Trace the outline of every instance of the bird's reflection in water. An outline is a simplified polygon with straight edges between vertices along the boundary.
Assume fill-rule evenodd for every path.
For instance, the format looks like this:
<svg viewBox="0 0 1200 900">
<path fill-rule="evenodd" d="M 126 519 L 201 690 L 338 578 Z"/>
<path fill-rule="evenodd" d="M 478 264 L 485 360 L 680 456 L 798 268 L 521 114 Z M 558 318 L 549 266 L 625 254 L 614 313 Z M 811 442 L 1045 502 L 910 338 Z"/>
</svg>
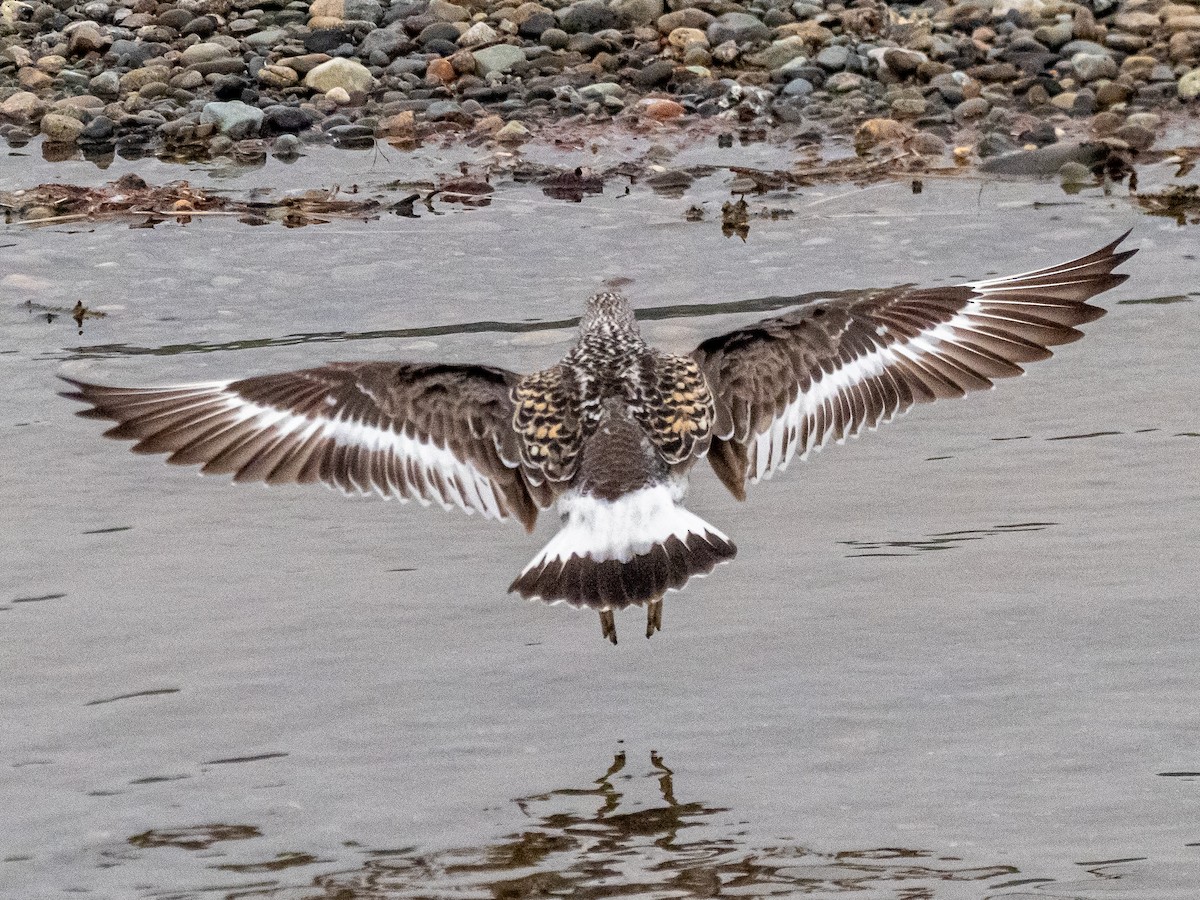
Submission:
<svg viewBox="0 0 1200 900">
<path fill-rule="evenodd" d="M 346 900 L 445 897 L 526 898 L 544 897 L 607 898 L 618 896 L 660 897 L 769 896 L 841 892 L 915 900 L 940 896 L 938 885 L 946 882 L 985 881 L 1012 876 L 1017 870 L 1010 866 L 969 867 L 960 860 L 923 851 L 897 848 L 820 852 L 792 844 L 767 848 L 749 848 L 720 816 L 728 810 L 677 800 L 672 772 L 657 754 L 651 754 L 652 770 L 641 778 L 625 773 L 626 755 L 618 752 L 609 770 L 590 787 L 561 789 L 515 801 L 532 822 L 527 828 L 484 847 L 428 853 L 412 850 L 371 851 L 358 869 L 319 876 L 301 893 L 270 891 L 267 895 Z M 644 778 L 656 779 L 658 800 L 641 807 L 625 796 L 646 784 Z M 237 897 L 257 896 L 239 891 Z"/>
</svg>

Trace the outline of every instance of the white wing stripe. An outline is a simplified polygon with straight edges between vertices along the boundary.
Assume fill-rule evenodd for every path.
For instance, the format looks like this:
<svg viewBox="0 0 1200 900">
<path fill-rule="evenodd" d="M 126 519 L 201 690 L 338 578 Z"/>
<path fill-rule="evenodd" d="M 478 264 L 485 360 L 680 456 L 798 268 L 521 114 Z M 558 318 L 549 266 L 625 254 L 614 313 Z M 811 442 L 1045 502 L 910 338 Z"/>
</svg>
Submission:
<svg viewBox="0 0 1200 900">
<path fill-rule="evenodd" d="M 798 448 L 801 460 L 822 447 L 837 430 L 843 403 L 851 410 L 839 441 L 858 435 L 868 423 L 873 428 L 892 419 L 900 412 L 899 395 L 883 390 L 866 389 L 866 383 L 883 375 L 888 365 L 904 359 L 919 363 L 924 359 L 937 356 L 946 344 L 955 344 L 965 334 L 973 333 L 981 318 L 1004 318 L 986 313 L 979 301 L 972 301 L 949 320 L 906 340 L 875 349 L 817 379 L 808 390 L 791 401 L 765 431 L 755 436 L 751 482 L 770 478 L 774 472 L 785 470 Z M 856 386 L 862 386 L 863 400 L 869 400 L 877 395 L 888 400 L 877 420 L 867 408 L 863 418 L 856 413 L 847 392 Z M 800 439 L 802 432 L 806 435 L 802 447 Z M 802 431 L 802 425 L 807 419 L 808 427 Z"/>
<path fill-rule="evenodd" d="M 1085 257 L 1076 261 L 1044 269 L 1034 270 L 1018 274 L 999 277 L 972 282 L 968 282 L 963 285 L 981 293 L 989 293 L 1001 286 L 1023 280 L 1054 275 L 1065 275 L 1078 270 L 1096 266 L 1099 261 L 1093 258 Z"/>
<path fill-rule="evenodd" d="M 227 382 L 210 386 L 214 393 L 224 394 L 224 409 L 235 414 L 235 425 L 249 425 L 257 431 L 270 431 L 283 437 L 297 432 L 299 441 L 306 441 L 319 431 L 320 437 L 341 446 L 358 448 L 368 452 L 386 452 L 394 456 L 397 464 L 391 471 L 405 473 L 414 488 L 428 496 L 416 496 L 423 505 L 428 505 L 430 496 L 446 508 L 457 506 L 469 514 L 477 511 L 489 518 L 501 519 L 502 515 L 489 479 L 469 463 L 461 460 L 450 450 L 395 429 L 390 424 L 384 428 L 345 418 L 310 417 L 254 403 L 226 390 Z M 408 499 L 391 476 L 367 478 L 367 472 L 346 472 L 348 480 L 362 493 L 376 492 L 387 498 Z M 444 489 L 438 488 L 436 475 L 440 475 Z"/>
</svg>

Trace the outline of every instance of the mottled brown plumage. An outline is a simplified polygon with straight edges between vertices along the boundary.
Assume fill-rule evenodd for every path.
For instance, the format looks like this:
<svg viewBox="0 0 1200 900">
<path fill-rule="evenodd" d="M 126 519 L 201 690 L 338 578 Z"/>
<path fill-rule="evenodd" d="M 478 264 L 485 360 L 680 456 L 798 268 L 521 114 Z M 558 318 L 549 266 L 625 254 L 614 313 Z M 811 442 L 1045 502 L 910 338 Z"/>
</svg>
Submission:
<svg viewBox="0 0 1200 900">
<path fill-rule="evenodd" d="M 1087 300 L 1127 279 L 1112 271 L 1136 251 L 1116 252 L 1121 238 L 1091 255 L 1037 272 L 944 288 L 875 291 L 827 300 L 706 341 L 688 357 L 668 355 L 644 344 L 629 304 L 616 293 L 597 294 L 587 304 L 577 343 L 558 364 L 526 376 L 491 367 L 401 363 L 338 363 L 291 373 L 157 389 L 107 388 L 71 378 L 71 396 L 90 405 L 81 415 L 116 420 L 108 435 L 136 441 L 134 449 L 244 481 L 324 483 L 347 491 L 434 502 L 533 527 L 540 510 L 557 503 L 563 527 L 511 584 L 523 596 L 599 610 L 605 637 L 616 640 L 612 610 L 645 604 L 648 636 L 661 626 L 661 596 L 735 556 L 731 540 L 682 506 L 688 471 L 706 454 L 721 481 L 741 500 L 747 484 L 769 477 L 793 459 L 887 421 L 915 404 L 959 396 L 1021 373 L 1023 364 L 1050 356 L 1049 347 L 1079 339 L 1078 327 L 1104 314 Z"/>
</svg>

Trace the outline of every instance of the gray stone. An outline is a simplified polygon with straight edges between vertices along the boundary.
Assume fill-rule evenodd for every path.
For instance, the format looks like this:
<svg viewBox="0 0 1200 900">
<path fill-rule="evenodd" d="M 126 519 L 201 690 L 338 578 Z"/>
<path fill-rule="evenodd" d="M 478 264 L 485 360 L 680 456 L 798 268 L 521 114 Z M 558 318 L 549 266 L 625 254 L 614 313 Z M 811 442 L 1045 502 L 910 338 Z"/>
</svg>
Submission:
<svg viewBox="0 0 1200 900">
<path fill-rule="evenodd" d="M 908 120 L 920 118 L 927 112 L 928 104 L 924 99 L 916 98 L 902 97 L 895 100 L 889 105 L 893 118 L 901 120 Z"/>
<path fill-rule="evenodd" d="M 217 59 L 195 64 L 189 68 L 205 76 L 212 75 L 240 75 L 246 71 L 246 62 L 238 56 L 221 59 Z"/>
<path fill-rule="evenodd" d="M 216 29 L 216 21 L 212 16 L 204 15 L 192 19 L 184 25 L 181 31 L 181 35 L 196 35 L 202 38 L 208 37 L 215 33 Z"/>
<path fill-rule="evenodd" d="M 923 156 L 939 156 L 945 152 L 946 148 L 945 142 L 935 135 L 928 132 L 919 132 L 909 141 L 908 148 Z"/>
<path fill-rule="evenodd" d="M 288 32 L 281 28 L 270 28 L 252 32 L 244 39 L 246 44 L 253 49 L 261 52 L 269 49 L 285 41 L 288 37 Z"/>
<path fill-rule="evenodd" d="M 458 103 L 450 100 L 443 100 L 431 102 L 426 111 L 426 117 L 431 121 L 439 121 L 458 118 L 464 115 L 462 110 Z"/>
<path fill-rule="evenodd" d="M 1159 115 L 1148 112 L 1138 112 L 1128 116 L 1125 124 L 1135 126 L 1146 129 L 1152 132 L 1159 128 L 1162 123 L 1162 119 Z"/>
<path fill-rule="evenodd" d="M 750 64 L 774 71 L 780 69 L 798 59 L 806 60 L 806 46 L 804 40 L 798 37 L 790 37 L 774 42 L 763 50 L 748 57 L 747 60 Z"/>
<path fill-rule="evenodd" d="M 229 101 L 223 102 L 216 101 L 205 104 L 201 111 L 200 123 L 213 123 L 219 132 L 234 140 L 238 140 L 257 133 L 264 118 L 263 110 L 248 105 L 240 101 Z"/>
<path fill-rule="evenodd" d="M 161 55 L 170 49 L 168 45 L 163 44 L 123 39 L 114 40 L 106 55 L 106 59 L 115 60 L 120 66 L 140 66 L 147 60 Z"/>
<path fill-rule="evenodd" d="M 360 46 L 361 56 L 368 57 L 375 53 L 382 53 L 390 59 L 395 58 L 408 44 L 408 40 L 402 26 L 398 28 L 393 26 L 387 28 L 374 30 L 367 34 Z"/>
<path fill-rule="evenodd" d="M 617 13 L 597 0 L 584 0 L 556 11 L 561 29 L 571 34 L 580 33 L 592 34 L 596 32 L 616 27 L 619 23 Z"/>
<path fill-rule="evenodd" d="M 1014 144 L 1004 135 L 997 133 L 992 133 L 984 136 L 977 144 L 977 151 L 981 159 L 1010 153 L 1016 149 Z"/>
<path fill-rule="evenodd" d="M 557 26 L 558 21 L 550 11 L 539 11 L 525 18 L 518 27 L 518 33 L 522 38 L 537 40 L 546 30 Z"/>
<path fill-rule="evenodd" d="M 1040 27 L 1034 31 L 1033 36 L 1035 40 L 1052 49 L 1058 49 L 1071 41 L 1073 34 L 1073 25 L 1072 21 L 1066 21 Z"/>
<path fill-rule="evenodd" d="M 540 36 L 539 41 L 542 45 L 552 50 L 563 50 L 569 45 L 570 39 L 569 35 L 561 29 L 557 28 L 547 28 Z"/>
<path fill-rule="evenodd" d="M 281 134 L 273 143 L 271 150 L 272 155 L 283 160 L 293 159 L 299 155 L 301 146 L 300 140 L 293 134 Z"/>
<path fill-rule="evenodd" d="M 119 75 L 115 72 L 110 70 L 102 72 L 94 77 L 89 82 L 88 89 L 90 93 L 97 96 L 113 98 L 119 94 L 120 88 Z"/>
<path fill-rule="evenodd" d="M 807 96 L 815 90 L 814 85 L 806 79 L 802 78 L 795 78 L 787 83 L 781 90 L 781 95 L 794 98 Z"/>
<path fill-rule="evenodd" d="M 1011 152 L 986 161 L 980 165 L 980 171 L 997 174 L 1028 176 L 1050 176 L 1060 171 L 1065 164 L 1075 162 L 1089 167 L 1103 160 L 1107 154 L 1107 148 L 1100 144 L 1063 144 L 1059 143 L 1029 151 Z"/>
<path fill-rule="evenodd" d="M 279 105 L 270 107 L 265 112 L 264 128 L 269 133 L 293 133 L 305 131 L 312 126 L 313 120 L 306 111 L 297 107 Z"/>
<path fill-rule="evenodd" d="M 1117 77 L 1119 71 L 1116 62 L 1108 55 L 1081 53 L 1074 54 L 1071 58 L 1071 64 L 1078 78 L 1085 83 L 1103 78 L 1109 79 Z"/>
<path fill-rule="evenodd" d="M 619 84 L 612 82 L 601 82 L 584 86 L 579 89 L 580 96 L 594 99 L 614 95 L 622 94 L 624 90 Z"/>
<path fill-rule="evenodd" d="M 168 82 L 171 72 L 168 67 L 154 65 L 132 70 L 119 77 L 120 92 L 129 93 L 137 91 L 149 84 L 157 82 Z"/>
<path fill-rule="evenodd" d="M 1170 65 L 1160 64 L 1154 66 L 1146 80 L 1150 82 L 1171 82 L 1175 80 L 1175 74 Z"/>
<path fill-rule="evenodd" d="M 485 22 L 476 22 L 460 35 L 456 42 L 460 47 L 474 47 L 489 44 L 500 39 L 501 34 Z"/>
<path fill-rule="evenodd" d="M 631 76 L 631 81 L 637 86 L 644 89 L 650 89 L 667 83 L 672 77 L 674 73 L 674 65 L 671 61 L 664 59 L 657 59 L 650 62 L 638 72 Z"/>
<path fill-rule="evenodd" d="M 726 65 L 732 64 L 738 57 L 740 53 L 737 42 L 732 40 L 727 40 L 713 48 L 711 55 L 716 61 Z"/>
<path fill-rule="evenodd" d="M 356 124 L 346 124 L 327 128 L 327 133 L 338 145 L 360 144 L 366 142 L 372 142 L 374 138 L 374 131 L 373 127 Z"/>
<path fill-rule="evenodd" d="M 715 21 L 715 16 L 708 12 L 691 7 L 687 7 L 665 14 L 657 20 L 656 25 L 662 34 L 668 35 L 675 29 L 681 27 L 704 30 Z"/>
<path fill-rule="evenodd" d="M 706 32 L 710 45 L 716 47 L 728 41 L 743 43 L 766 40 L 770 37 L 770 29 L 756 17 L 746 13 L 736 12 L 729 12 L 722 15 L 708 27 Z"/>
<path fill-rule="evenodd" d="M 98 115 L 91 119 L 85 126 L 77 139 L 82 143 L 103 143 L 112 139 L 115 132 L 114 122 L 106 116 Z"/>
<path fill-rule="evenodd" d="M 1127 123 L 1115 131 L 1115 137 L 1126 142 L 1133 150 L 1138 151 L 1148 150 L 1153 144 L 1155 140 L 1155 134 L 1153 130 L 1131 123 Z"/>
<path fill-rule="evenodd" d="M 108 20 L 112 13 L 112 7 L 104 0 L 93 0 L 84 5 L 82 10 L 84 15 L 89 19 L 96 22 L 103 22 Z"/>
<path fill-rule="evenodd" d="M 525 52 L 522 48 L 506 44 L 497 44 L 474 52 L 478 72 L 482 77 L 494 72 L 503 74 L 509 71 L 513 65 L 526 59 Z"/>
<path fill-rule="evenodd" d="M 799 77 L 813 81 L 814 70 L 820 73 L 805 57 L 801 56 L 790 61 L 774 71 L 775 75 L 788 80 Z"/>
<path fill-rule="evenodd" d="M 621 23 L 627 27 L 633 27 L 652 24 L 665 13 L 663 0 L 610 0 L 609 6 L 617 15 Z"/>
<path fill-rule="evenodd" d="M 848 48 L 838 45 L 834 45 L 825 48 L 819 52 L 814 61 L 827 71 L 834 72 L 843 70 L 849 61 L 850 55 Z"/>
<path fill-rule="evenodd" d="M 861 88 L 866 80 L 859 74 L 848 72 L 839 72 L 832 75 L 826 82 L 825 86 L 831 93 L 848 93 Z"/>
<path fill-rule="evenodd" d="M 181 55 L 181 61 L 185 66 L 189 66 L 230 58 L 231 54 L 229 50 L 221 44 L 213 42 L 214 43 L 198 43 L 184 49 Z"/>
<path fill-rule="evenodd" d="M 1094 55 L 1111 55 L 1112 50 L 1102 45 L 1092 41 L 1082 40 L 1073 40 L 1062 46 L 1059 51 L 1061 56 L 1068 59 L 1079 53 L 1084 53 Z"/>
<path fill-rule="evenodd" d="M 423 45 L 435 41 L 441 41 L 456 42 L 462 33 L 458 27 L 450 23 L 436 22 L 422 29 L 416 40 Z"/>
<path fill-rule="evenodd" d="M 983 117 L 990 111 L 991 105 L 987 100 L 981 97 L 965 99 L 954 107 L 953 114 L 955 121 L 961 124 L 968 121 L 972 121 Z"/>
<path fill-rule="evenodd" d="M 437 20 L 443 22 L 470 21 L 471 15 L 469 10 L 461 6 L 442 0 L 431 0 L 428 7 L 428 13 Z"/>
<path fill-rule="evenodd" d="M 383 6 L 376 0 L 344 0 L 344 18 L 353 21 L 364 21 L 379 25 L 383 17 Z"/>
</svg>

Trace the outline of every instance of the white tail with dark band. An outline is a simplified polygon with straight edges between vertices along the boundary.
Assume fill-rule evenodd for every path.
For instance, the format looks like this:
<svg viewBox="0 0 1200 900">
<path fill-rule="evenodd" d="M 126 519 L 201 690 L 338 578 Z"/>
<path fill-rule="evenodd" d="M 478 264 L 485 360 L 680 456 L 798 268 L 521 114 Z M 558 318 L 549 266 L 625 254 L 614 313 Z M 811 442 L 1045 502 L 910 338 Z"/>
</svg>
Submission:
<svg viewBox="0 0 1200 900">
<path fill-rule="evenodd" d="M 718 564 L 732 560 L 737 549 L 725 534 L 679 504 L 679 490 L 668 484 L 640 488 L 611 501 L 571 491 L 561 497 L 557 505 L 564 518 L 564 526 L 519 575 L 510 588 L 524 597 L 602 610 L 644 605 L 661 597 L 665 591 L 681 589 L 691 577 L 707 574 Z"/>
</svg>

